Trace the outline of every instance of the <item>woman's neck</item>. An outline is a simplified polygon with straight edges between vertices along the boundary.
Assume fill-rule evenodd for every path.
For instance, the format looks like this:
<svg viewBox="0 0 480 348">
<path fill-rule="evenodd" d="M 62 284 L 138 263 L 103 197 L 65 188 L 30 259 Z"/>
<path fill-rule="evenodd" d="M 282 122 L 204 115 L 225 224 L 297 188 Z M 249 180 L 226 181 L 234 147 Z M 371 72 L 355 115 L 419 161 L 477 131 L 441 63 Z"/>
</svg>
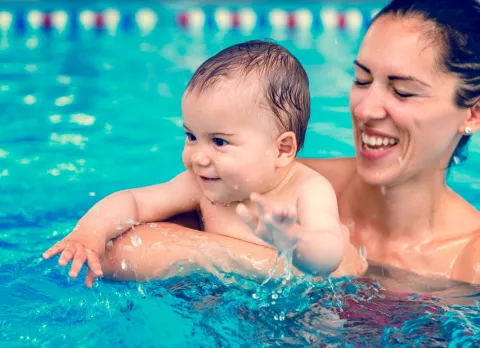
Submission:
<svg viewBox="0 0 480 348">
<path fill-rule="evenodd" d="M 350 183 L 349 193 L 343 197 L 349 202 L 343 202 L 343 206 L 349 207 L 348 211 L 357 228 L 373 232 L 379 238 L 393 242 L 427 240 L 432 238 L 436 231 L 443 229 L 445 216 L 444 212 L 449 191 L 445 183 L 445 171 L 437 171 L 434 173 L 424 174 L 420 177 L 414 178 L 405 183 L 394 186 L 386 187 L 371 186 L 362 181 L 358 176 Z"/>
</svg>

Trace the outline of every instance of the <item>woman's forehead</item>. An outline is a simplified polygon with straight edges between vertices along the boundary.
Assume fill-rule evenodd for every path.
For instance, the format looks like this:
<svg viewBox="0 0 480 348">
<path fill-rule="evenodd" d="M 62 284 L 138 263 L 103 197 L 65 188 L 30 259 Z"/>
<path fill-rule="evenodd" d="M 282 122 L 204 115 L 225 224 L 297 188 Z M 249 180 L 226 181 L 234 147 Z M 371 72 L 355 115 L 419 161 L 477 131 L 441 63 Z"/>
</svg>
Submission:
<svg viewBox="0 0 480 348">
<path fill-rule="evenodd" d="M 357 58 L 358 61 L 373 71 L 377 69 L 390 71 L 387 73 L 404 74 L 412 74 L 416 73 L 421 75 L 434 74 L 438 74 L 438 65 L 441 46 L 434 40 L 425 38 L 425 22 L 415 18 L 409 18 L 401 19 L 390 16 L 384 16 L 387 18 L 379 18 L 371 27 L 366 34 L 359 51 Z"/>
</svg>

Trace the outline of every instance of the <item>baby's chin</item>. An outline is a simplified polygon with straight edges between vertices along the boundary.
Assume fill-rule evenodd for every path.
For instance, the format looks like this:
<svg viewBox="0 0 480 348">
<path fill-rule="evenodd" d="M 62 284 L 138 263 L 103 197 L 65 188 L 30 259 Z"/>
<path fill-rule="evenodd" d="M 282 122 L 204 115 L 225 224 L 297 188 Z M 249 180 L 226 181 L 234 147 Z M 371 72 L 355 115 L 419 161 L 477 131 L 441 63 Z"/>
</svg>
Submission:
<svg viewBox="0 0 480 348">
<path fill-rule="evenodd" d="M 213 205 L 229 206 L 237 204 L 243 202 L 249 198 L 250 197 L 245 197 L 237 195 L 228 197 L 220 197 L 218 196 L 214 197 L 207 195 L 205 195 L 206 199 Z"/>
</svg>

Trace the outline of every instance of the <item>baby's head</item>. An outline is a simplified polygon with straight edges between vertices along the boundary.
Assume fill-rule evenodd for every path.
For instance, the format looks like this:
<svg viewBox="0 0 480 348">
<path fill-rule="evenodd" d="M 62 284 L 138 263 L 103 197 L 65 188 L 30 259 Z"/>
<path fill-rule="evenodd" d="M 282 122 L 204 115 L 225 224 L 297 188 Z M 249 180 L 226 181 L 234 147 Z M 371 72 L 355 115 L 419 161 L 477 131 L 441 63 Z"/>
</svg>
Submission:
<svg viewBox="0 0 480 348">
<path fill-rule="evenodd" d="M 303 145 L 310 112 L 310 98 L 307 74 L 297 59 L 283 47 L 271 42 L 259 41 L 251 41 L 226 48 L 203 63 L 194 74 L 187 87 L 182 102 L 182 110 L 185 129 L 187 136 L 183 157 L 186 167 L 194 173 L 206 196 L 212 201 L 224 202 L 239 201 L 246 199 L 252 191 L 267 192 L 274 188 L 280 179 L 290 168 L 298 151 Z"/>
</svg>

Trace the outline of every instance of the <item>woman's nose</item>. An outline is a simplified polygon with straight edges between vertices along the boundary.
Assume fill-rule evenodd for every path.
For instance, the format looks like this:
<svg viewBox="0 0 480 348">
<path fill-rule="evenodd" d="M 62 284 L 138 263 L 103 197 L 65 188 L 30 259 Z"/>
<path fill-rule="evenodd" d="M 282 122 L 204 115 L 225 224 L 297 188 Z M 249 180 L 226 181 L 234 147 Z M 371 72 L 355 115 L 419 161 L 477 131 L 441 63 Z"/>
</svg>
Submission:
<svg viewBox="0 0 480 348">
<path fill-rule="evenodd" d="M 355 117 L 360 121 L 365 123 L 370 120 L 377 119 L 382 119 L 387 116 L 387 112 L 385 106 L 384 97 L 380 91 L 372 86 L 372 87 L 361 96 L 359 102 L 355 107 L 353 111 Z"/>
</svg>

